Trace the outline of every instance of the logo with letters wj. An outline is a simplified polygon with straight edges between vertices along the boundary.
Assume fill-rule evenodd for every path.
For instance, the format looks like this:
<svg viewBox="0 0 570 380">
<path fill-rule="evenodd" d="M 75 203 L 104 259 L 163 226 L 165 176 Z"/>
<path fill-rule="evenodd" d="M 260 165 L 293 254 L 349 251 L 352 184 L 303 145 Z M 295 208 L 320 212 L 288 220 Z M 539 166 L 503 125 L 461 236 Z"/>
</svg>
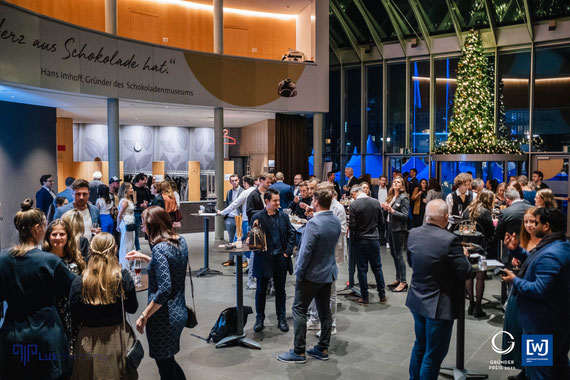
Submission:
<svg viewBox="0 0 570 380">
<path fill-rule="evenodd" d="M 553 366 L 553 335 L 522 335 L 522 366 Z"/>
</svg>

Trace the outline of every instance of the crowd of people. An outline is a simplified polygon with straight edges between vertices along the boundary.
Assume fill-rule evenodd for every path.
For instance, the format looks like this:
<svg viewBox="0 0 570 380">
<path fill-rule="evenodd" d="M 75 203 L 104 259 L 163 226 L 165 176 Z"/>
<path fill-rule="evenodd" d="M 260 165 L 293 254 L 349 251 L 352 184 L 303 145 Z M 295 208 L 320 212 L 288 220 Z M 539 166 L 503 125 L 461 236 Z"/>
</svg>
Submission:
<svg viewBox="0 0 570 380">
<path fill-rule="evenodd" d="M 180 333 L 187 320 L 184 291 L 189 251 L 185 239 L 175 232 L 178 205 L 171 182 L 154 182 L 141 172 L 132 184 L 111 176 L 108 186 L 101 182 L 101 172 L 94 172 L 92 182 L 81 179 L 66 178 L 66 190 L 57 195 L 52 189 L 53 179 L 51 175 L 41 176 L 42 187 L 36 195 L 36 208 L 32 199 L 26 198 L 14 218 L 14 223 L 20 242 L 8 251 L 0 253 L 0 318 L 3 322 L 0 333 L 0 379 L 32 378 L 55 379 L 137 379 L 138 375 L 136 367 L 127 355 L 135 347 L 136 337 L 126 314 L 134 314 L 138 308 L 135 284 L 130 272 L 130 263 L 135 260 L 148 263 L 148 304 L 135 323 L 140 334 L 146 330 L 151 358 L 155 360 L 162 379 L 185 379 L 184 373 L 173 357 L 179 350 Z M 148 240 L 152 250 L 151 256 L 141 253 L 137 235 L 140 231 Z"/>
<path fill-rule="evenodd" d="M 294 329 L 294 348 L 277 356 L 280 362 L 305 363 L 307 355 L 320 360 L 328 360 L 331 335 L 336 334 L 337 264 L 348 260 L 348 289 L 353 291 L 355 303 L 366 306 L 374 301 L 368 286 L 368 269 L 372 270 L 380 305 L 389 303 L 388 293 L 408 292 L 406 304 L 414 317 L 415 340 L 409 368 L 410 379 L 435 379 L 448 350 L 454 320 L 463 312 L 457 308 L 462 296 L 469 299 L 467 314 L 479 319 L 487 317 L 482 304 L 487 271 L 469 264 L 470 250 L 454 232 L 467 223 L 476 228 L 482 238 L 477 253 L 487 258 L 501 260 L 506 266 L 500 279 L 510 287 L 505 316 L 505 329 L 514 335 L 519 348 L 523 334 L 551 334 L 554 338 L 554 366 L 522 367 L 521 357 L 509 357 L 521 371 L 517 378 L 568 378 L 570 295 L 570 244 L 565 240 L 566 219 L 539 171 L 533 173 L 532 182 L 525 176 L 512 177 L 507 184 L 473 178 L 472 173 L 460 173 L 455 177 L 452 191 L 444 197 L 441 184 L 434 178 L 418 180 L 415 168 L 406 173 L 393 172 L 391 183 L 385 175 L 373 181 L 368 173 L 356 179 L 352 168 L 345 168 L 346 184 L 341 189 L 331 171 L 324 182 L 313 176 L 306 181 L 297 173 L 291 186 L 285 183 L 283 172 L 229 177 L 232 188 L 226 193 L 226 207 L 217 213 L 224 217 L 230 243 L 237 239 L 236 219 L 241 222 L 242 238 L 247 243 L 248 232 L 253 226 L 263 231 L 265 246 L 248 254 L 243 266 L 249 270 L 247 287 L 255 290 L 255 333 L 265 330 L 267 293 L 274 293 L 278 329 L 288 333 L 286 302 L 286 274 L 295 275 L 295 295 L 292 310 Z M 95 172 L 92 181 L 66 178 L 66 189 L 58 195 L 52 190 L 53 179 L 50 175 L 42 176 L 35 209 L 31 198 L 24 201 L 14 220 L 20 243 L 0 256 L 0 300 L 8 303 L 1 339 L 3 365 L 0 378 L 26 377 L 59 378 L 137 378 L 137 371 L 125 357 L 136 338 L 124 315 L 138 310 L 135 285 L 128 269 L 133 259 L 148 263 L 148 304 L 136 321 L 136 330 L 147 333 L 150 352 L 163 379 L 185 379 L 183 371 L 174 358 L 180 347 L 180 336 L 188 318 L 184 290 L 189 251 L 185 239 L 176 233 L 180 200 L 171 182 L 156 182 L 141 173 L 129 183 L 112 176 L 108 186 L 102 183 L 100 173 Z M 12 350 L 26 350 L 32 344 L 43 353 L 59 353 L 57 360 L 42 361 L 30 356 L 26 364 Z M 385 284 L 380 249 L 385 246 L 389 251 L 395 265 L 395 281 Z M 306 330 L 316 330 L 319 341 L 315 347 L 306 349 Z M 150 242 L 151 257 L 140 252 L 139 234 Z M 231 253 L 224 266 L 236 265 Z M 412 270 L 411 281 L 407 275 L 409 266 Z"/>
</svg>

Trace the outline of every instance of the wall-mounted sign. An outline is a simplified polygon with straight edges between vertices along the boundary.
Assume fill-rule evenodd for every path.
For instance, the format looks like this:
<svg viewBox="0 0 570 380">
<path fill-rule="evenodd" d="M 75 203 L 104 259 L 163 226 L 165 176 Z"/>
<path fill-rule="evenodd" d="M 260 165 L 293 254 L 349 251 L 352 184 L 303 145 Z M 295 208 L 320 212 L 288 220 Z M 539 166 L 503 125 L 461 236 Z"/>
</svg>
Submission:
<svg viewBox="0 0 570 380">
<path fill-rule="evenodd" d="M 237 108 L 241 107 L 280 111 L 305 111 L 328 112 L 328 67 L 320 67 L 314 64 L 261 60 L 196 52 L 159 46 L 130 40 L 73 26 L 47 18 L 5 3 L 0 3 L 0 81 L 68 92 L 102 96 L 114 98 L 194 105 Z M 280 92 L 275 90 L 284 79 L 288 80 L 285 90 Z M 295 85 L 294 93 L 291 89 L 291 82 Z"/>
</svg>

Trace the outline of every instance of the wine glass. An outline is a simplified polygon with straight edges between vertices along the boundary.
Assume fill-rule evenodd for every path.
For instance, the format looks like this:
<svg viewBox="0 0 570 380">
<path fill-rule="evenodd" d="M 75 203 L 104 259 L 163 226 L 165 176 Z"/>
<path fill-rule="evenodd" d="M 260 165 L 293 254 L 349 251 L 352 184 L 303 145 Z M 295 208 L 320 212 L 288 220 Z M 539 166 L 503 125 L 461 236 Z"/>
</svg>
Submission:
<svg viewBox="0 0 570 380">
<path fill-rule="evenodd" d="M 141 285 L 141 277 L 140 275 L 142 268 L 141 260 L 136 259 L 133 263 L 133 267 L 135 275 L 135 283 L 136 287 L 140 287 Z"/>
<path fill-rule="evenodd" d="M 459 216 L 462 216 L 463 214 L 463 207 L 460 203 L 458 206 L 458 210 Z"/>
</svg>

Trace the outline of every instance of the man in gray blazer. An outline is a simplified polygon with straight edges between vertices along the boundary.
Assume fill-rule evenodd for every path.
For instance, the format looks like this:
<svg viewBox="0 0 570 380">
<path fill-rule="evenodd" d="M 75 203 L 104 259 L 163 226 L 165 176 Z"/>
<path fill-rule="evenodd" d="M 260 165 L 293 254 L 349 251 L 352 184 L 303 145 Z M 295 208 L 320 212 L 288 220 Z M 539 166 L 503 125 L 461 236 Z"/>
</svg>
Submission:
<svg viewBox="0 0 570 380">
<path fill-rule="evenodd" d="M 336 280 L 338 272 L 335 259 L 335 249 L 341 230 L 340 220 L 330 210 L 333 194 L 327 189 L 317 189 L 313 195 L 312 207 L 315 211 L 314 215 L 307 224 L 302 239 L 296 263 L 296 284 L 295 297 L 292 311 L 294 322 L 294 348 L 289 351 L 278 356 L 279 361 L 291 363 L 302 363 L 306 362 L 305 348 L 306 344 L 307 314 L 308 308 L 314 297 L 316 303 L 321 324 L 321 334 L 318 345 L 306 352 L 307 354 L 320 360 L 329 360 L 328 349 L 330 342 L 332 323 L 330 304 L 331 283 Z"/>
<path fill-rule="evenodd" d="M 412 281 L 405 304 L 413 314 L 415 324 L 414 328 L 416 337 L 411 356 L 409 371 L 410 379 L 437 379 L 441 364 L 448 351 L 454 320 L 459 316 L 461 297 L 464 297 L 464 281 L 471 276 L 473 269 L 464 255 L 460 239 L 445 229 L 448 223 L 448 207 L 442 199 L 430 201 L 426 207 L 426 223 L 410 231 L 408 245 L 413 272 Z"/>
</svg>

